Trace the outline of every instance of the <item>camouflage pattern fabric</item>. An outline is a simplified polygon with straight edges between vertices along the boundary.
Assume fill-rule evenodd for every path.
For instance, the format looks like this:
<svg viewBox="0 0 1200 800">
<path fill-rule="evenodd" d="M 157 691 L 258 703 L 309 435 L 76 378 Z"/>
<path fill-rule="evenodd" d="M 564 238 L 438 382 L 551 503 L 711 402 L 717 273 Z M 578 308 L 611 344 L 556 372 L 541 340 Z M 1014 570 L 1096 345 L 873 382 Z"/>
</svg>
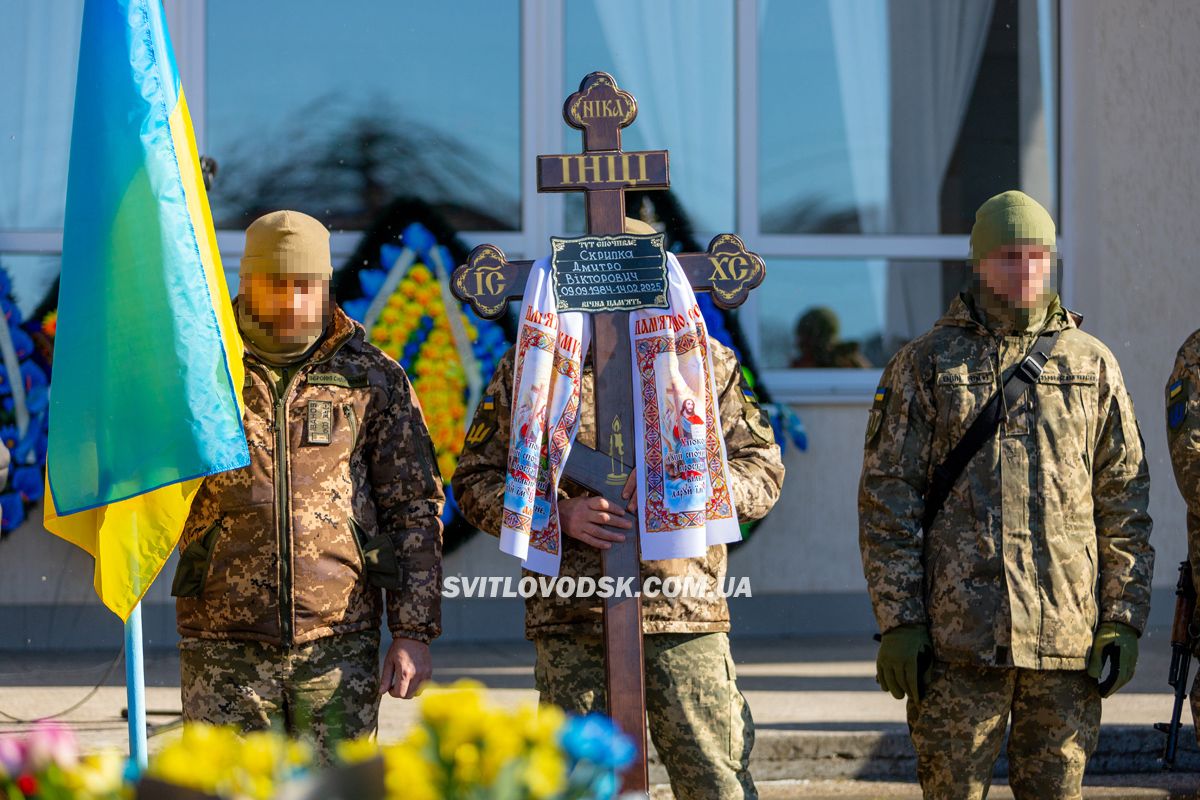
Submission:
<svg viewBox="0 0 1200 800">
<path fill-rule="evenodd" d="M 1177 484 L 1187 507 L 1187 554 L 1192 567 L 1193 579 L 1200 574 L 1200 330 L 1190 335 L 1179 349 L 1165 391 L 1167 434 L 1171 459 Z M 1190 696 L 1194 720 L 1200 720 L 1200 682 L 1194 682 Z M 1193 627 L 1200 625 L 1200 607 L 1192 620 Z M 1200 728 L 1196 729 L 1197 739 L 1200 743 Z"/>
<path fill-rule="evenodd" d="M 273 729 L 311 741 L 323 763 L 331 761 L 337 741 L 375 734 L 380 700 L 380 633 L 375 630 L 325 637 L 291 649 L 261 642 L 186 638 L 180 641 L 181 691 L 184 720 L 235 726 L 244 732 Z"/>
<path fill-rule="evenodd" d="M 649 734 L 670 778 L 671 788 L 677 800 L 729 800 L 758 797 L 749 769 L 749 759 L 754 740 L 754 726 L 749 707 L 737 687 L 735 670 L 726 633 L 693 634 L 657 633 L 644 637 L 645 687 Z M 542 702 L 553 703 L 578 714 L 607 709 L 603 639 L 592 636 L 547 635 L 536 639 L 535 681 Z"/>
<path fill-rule="evenodd" d="M 1037 670 L 969 666 L 938 661 L 933 665 L 931 681 L 920 703 L 909 700 L 907 708 L 910 731 L 918 757 L 918 775 L 925 800 L 977 800 L 986 797 L 1011 712 L 1012 724 L 1007 748 L 1010 787 L 1018 800 L 1079 800 L 1086 762 L 1097 745 L 1102 704 L 1095 681 L 1083 671 Z"/>
<path fill-rule="evenodd" d="M 731 490 L 741 522 L 764 517 L 779 497 L 785 472 L 770 423 L 744 379 L 733 351 L 711 340 L 714 381 L 720 394 L 720 412 L 731 476 Z M 455 496 L 466 519 L 491 535 L 499 536 L 509 435 L 513 376 L 513 349 L 501 359 L 474 418 L 452 482 Z M 715 589 L 701 597 L 642 597 L 644 633 L 720 632 L 730 630 L 727 601 L 714 591 L 726 574 L 727 552 L 724 545 L 709 547 L 705 557 L 641 562 L 641 579 L 678 576 Z M 542 597 L 540 593 L 526 600 L 526 634 L 528 638 L 556 633 L 602 635 L 602 600 L 597 597 Z M 559 576 L 600 578 L 602 574 L 600 551 L 565 535 Z M 593 402 L 594 378 L 590 364 L 585 364 L 582 386 L 581 426 L 576 440 L 607 453 L 613 443 L 608 432 L 597 432 Z M 566 480 L 560 490 L 563 497 L 578 497 L 588 493 Z M 631 433 L 625 432 L 621 442 L 631 460 L 634 445 Z"/>
<path fill-rule="evenodd" d="M 181 636 L 299 645 L 337 634 L 378 629 L 385 604 L 391 634 L 428 642 L 440 634 L 441 514 L 444 497 L 432 446 L 419 403 L 401 366 L 364 340 L 363 328 L 335 307 L 329 334 L 309 359 L 293 373 L 281 398 L 268 369 L 249 353 L 245 358 L 244 422 L 252 464 L 206 478 L 193 505 L 180 542 L 181 556 L 172 592 L 177 598 L 177 623 Z"/>
<path fill-rule="evenodd" d="M 996 434 L 971 460 L 927 535 L 920 523 L 932 471 L 959 441 L 984 404 L 1032 346 L 1034 334 L 990 330 L 979 321 L 963 295 L 933 329 L 903 347 L 887 365 L 869 417 L 859 498 L 860 540 L 864 569 L 880 631 L 911 623 L 929 626 L 937 659 L 954 663 L 1059 670 L 1084 669 L 1098 622 L 1121 622 L 1141 632 L 1148 614 L 1154 554 L 1150 544 L 1151 520 L 1147 512 L 1149 479 L 1138 424 L 1115 357 L 1101 342 L 1078 328 L 1078 320 L 1054 301 L 1046 325 L 1063 333 L 1037 384 L 1022 396 Z"/>
</svg>

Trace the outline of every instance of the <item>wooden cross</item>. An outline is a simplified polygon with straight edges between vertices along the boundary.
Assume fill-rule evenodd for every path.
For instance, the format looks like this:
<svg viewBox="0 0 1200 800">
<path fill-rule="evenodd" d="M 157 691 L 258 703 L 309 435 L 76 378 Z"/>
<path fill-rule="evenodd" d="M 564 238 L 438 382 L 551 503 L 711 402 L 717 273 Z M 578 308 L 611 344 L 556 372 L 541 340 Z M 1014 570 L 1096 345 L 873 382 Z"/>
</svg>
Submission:
<svg viewBox="0 0 1200 800">
<path fill-rule="evenodd" d="M 568 125 L 583 132 L 584 153 L 538 156 L 538 192 L 584 191 L 589 235 L 624 234 L 625 191 L 669 188 L 669 164 L 667 151 L 622 152 L 620 130 L 635 121 L 637 101 L 604 72 L 593 72 L 584 78 L 579 89 L 564 103 L 563 116 Z M 593 313 L 592 357 L 594 376 L 597 449 L 574 443 L 564 474 L 578 485 L 623 507 L 622 489 L 632 468 L 632 450 L 623 443 L 633 435 L 633 383 L 628 312 Z M 647 791 L 645 697 L 640 597 L 606 597 L 604 609 L 608 711 L 618 726 L 636 742 L 639 757 L 623 776 L 623 791 Z M 710 291 L 717 306 L 729 309 L 740 305 L 765 276 L 765 263 L 734 234 L 715 236 L 705 253 L 676 254 L 695 291 Z M 472 251 L 466 263 L 454 270 L 452 292 L 484 318 L 500 318 L 509 302 L 521 298 L 533 261 L 509 262 L 498 247 L 483 244 Z M 634 518 L 634 529 L 601 553 L 604 576 L 637 580 L 640 574 L 638 525 Z M 607 446 L 599 438 L 608 435 Z"/>
</svg>

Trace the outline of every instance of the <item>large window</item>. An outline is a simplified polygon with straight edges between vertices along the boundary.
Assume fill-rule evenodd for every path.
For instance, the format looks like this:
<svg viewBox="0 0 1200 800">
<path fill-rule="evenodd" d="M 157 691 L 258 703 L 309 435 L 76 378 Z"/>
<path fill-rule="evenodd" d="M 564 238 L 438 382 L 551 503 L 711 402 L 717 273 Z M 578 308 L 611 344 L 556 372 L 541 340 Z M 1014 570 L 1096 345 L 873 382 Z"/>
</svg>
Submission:
<svg viewBox="0 0 1200 800">
<path fill-rule="evenodd" d="M 969 273 L 964 262 L 931 263 L 921 260 L 887 259 L 805 259 L 777 258 L 770 261 L 768 274 L 759 293 L 757 312 L 757 344 L 762 366 L 768 369 L 816 369 L 881 368 L 903 343 L 926 331 L 957 291 L 965 287 Z M 929 293 L 926 288 L 943 284 L 954 288 L 946 296 Z"/>
<path fill-rule="evenodd" d="M 884 362 L 906 341 L 930 327 L 966 280 L 963 264 L 974 211 L 989 195 L 1020 187 L 1057 214 L 1057 0 L 464 0 L 441 4 L 376 0 L 332 5 L 318 0 L 164 0 L 201 147 L 221 165 L 211 198 L 227 270 L 235 272 L 245 225 L 264 210 L 287 206 L 305 210 L 331 225 L 336 264 L 352 251 L 361 232 L 397 197 L 415 197 L 437 207 L 471 242 L 494 241 L 515 257 L 543 255 L 549 235 L 583 229 L 580 197 L 534 193 L 533 159 L 537 154 L 577 151 L 580 137 L 561 122 L 560 105 L 587 71 L 607 70 L 639 98 L 640 115 L 623 139 L 627 149 L 670 149 L 673 195 L 698 239 L 733 229 L 768 260 L 768 278 L 740 314 L 740 321 L 776 398 L 866 400 Z M 36 307 L 58 267 L 82 0 L 0 0 L 0 200 L 0 262 L 10 267 L 22 306 Z"/>
<path fill-rule="evenodd" d="M 0 0 L 0 125 L 0 264 L 12 277 L 16 299 L 24 315 L 37 308 L 57 275 L 66 193 L 67 172 L 79 42 L 82 19 L 82 1 L 31 3 L 24 0 Z"/>
<path fill-rule="evenodd" d="M 928 329 L 969 280 L 963 265 L 975 209 L 990 196 L 1016 187 L 1034 196 L 1057 216 L 1055 133 L 1055 3 L 1050 0 L 968 0 L 951 4 L 936 0 L 798 0 L 786 3 L 758 2 L 755 12 L 757 51 L 752 67 L 757 108 L 752 179 L 757 186 L 740 185 L 743 228 L 750 227 L 757 246 L 768 258 L 768 291 L 756 292 L 749 317 L 759 360 L 771 370 L 770 385 L 783 396 L 837 395 L 840 389 L 869 385 L 866 376 L 825 371 L 879 369 L 902 343 Z"/>
<path fill-rule="evenodd" d="M 672 190 L 694 230 L 713 233 L 732 230 L 735 225 L 735 197 L 734 4 L 728 0 L 566 0 L 564 87 L 573 91 L 586 74 L 600 69 L 615 76 L 620 86 L 637 96 L 639 109 L 636 121 L 623 133 L 622 145 L 626 150 L 663 149 L 670 150 Z M 583 199 L 577 194 L 568 200 L 568 230 L 583 230 Z M 568 149 L 577 150 L 581 140 L 577 134 L 566 137 Z"/>
<path fill-rule="evenodd" d="M 968 234 L 976 206 L 1000 189 L 1021 188 L 1052 208 L 1055 201 L 1046 131 L 1051 54 L 1043 52 L 1040 37 L 1022 47 L 1022 32 L 1037 36 L 1039 3 L 1014 0 L 971 0 L 955 3 L 915 0 L 890 4 L 883 0 L 803 0 L 759 5 L 759 220 L 762 233 Z"/>
<path fill-rule="evenodd" d="M 332 4 L 322 0 L 208 0 L 206 24 L 206 149 L 220 164 L 220 181 L 211 198 L 217 226 L 242 229 L 263 212 L 285 205 L 312 214 L 336 230 L 364 230 L 397 196 L 413 196 L 436 206 L 452 224 L 463 230 L 516 230 L 520 228 L 520 9 L 516 0 L 457 0 L 451 3 L 398 3 L 387 0 Z"/>
</svg>

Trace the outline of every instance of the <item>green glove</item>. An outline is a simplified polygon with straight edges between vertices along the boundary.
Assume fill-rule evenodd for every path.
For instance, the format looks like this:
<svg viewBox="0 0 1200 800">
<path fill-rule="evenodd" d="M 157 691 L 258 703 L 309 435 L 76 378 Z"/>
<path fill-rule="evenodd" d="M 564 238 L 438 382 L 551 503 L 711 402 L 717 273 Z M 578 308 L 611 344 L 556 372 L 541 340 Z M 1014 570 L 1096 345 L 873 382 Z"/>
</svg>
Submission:
<svg viewBox="0 0 1200 800">
<path fill-rule="evenodd" d="M 1100 680 L 1107 652 L 1112 648 L 1115 652 L 1115 663 L 1112 676 L 1101 685 L 1101 697 L 1108 697 L 1127 684 L 1134 674 L 1138 652 L 1138 634 L 1133 628 L 1122 623 L 1106 622 L 1100 625 L 1095 635 L 1087 669 L 1087 673 L 1094 679 Z"/>
<path fill-rule="evenodd" d="M 883 634 L 877 656 L 877 671 L 876 680 L 882 690 L 890 692 L 897 700 L 907 696 L 915 700 L 920 700 L 920 685 L 926 682 L 932 663 L 932 641 L 926 625 L 911 624 L 897 627 Z"/>
</svg>

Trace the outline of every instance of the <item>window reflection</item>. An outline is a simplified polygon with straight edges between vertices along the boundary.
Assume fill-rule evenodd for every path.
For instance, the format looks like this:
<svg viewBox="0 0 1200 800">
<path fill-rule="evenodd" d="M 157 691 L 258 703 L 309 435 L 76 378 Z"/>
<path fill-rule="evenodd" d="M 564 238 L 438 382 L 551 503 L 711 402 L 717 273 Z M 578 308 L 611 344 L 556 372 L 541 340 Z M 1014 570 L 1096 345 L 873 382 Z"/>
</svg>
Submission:
<svg viewBox="0 0 1200 800">
<path fill-rule="evenodd" d="M 764 285 L 755 291 L 759 324 L 759 358 L 765 368 L 882 368 L 902 345 L 926 331 L 942 316 L 952 299 L 968 286 L 969 268 L 962 262 L 902 260 L 815 260 L 770 258 Z"/>
<path fill-rule="evenodd" d="M 567 0 L 564 87 L 573 92 L 585 75 L 597 69 L 611 73 L 622 87 L 638 98 L 638 118 L 621 135 L 624 150 L 667 149 L 671 152 L 671 186 L 696 230 L 714 232 L 733 229 L 735 214 L 734 147 L 734 6 L 732 0 Z M 567 227 L 577 233 L 584 229 L 583 199 L 569 194 L 567 201 Z M 582 140 L 572 130 L 563 138 L 568 151 L 579 149 Z"/>
<path fill-rule="evenodd" d="M 36 3 L 25 0 L 0 0 L 0 117 L 0 229 L 49 230 L 60 228 L 63 224 L 69 151 L 83 4 L 82 0 Z"/>
<path fill-rule="evenodd" d="M 1053 0 L 967 0 L 951 3 L 934 0 L 797 0 L 760 4 L 760 130 L 759 135 L 760 225 L 766 233 L 952 234 L 968 232 L 975 208 L 1002 188 L 1021 188 L 1053 209 L 1050 110 L 1053 106 Z"/>
<path fill-rule="evenodd" d="M 243 228 L 263 211 L 287 206 L 312 214 L 336 229 L 365 229 L 396 196 L 411 196 L 433 204 L 453 226 L 469 231 L 520 228 L 520 155 L 519 2 L 472 0 L 443 4 L 372 1 L 338 5 L 336 14 L 320 0 L 272 0 L 252 3 L 210 0 L 207 5 L 207 150 L 220 163 L 220 175 L 211 197 L 217 227 Z"/>
</svg>

